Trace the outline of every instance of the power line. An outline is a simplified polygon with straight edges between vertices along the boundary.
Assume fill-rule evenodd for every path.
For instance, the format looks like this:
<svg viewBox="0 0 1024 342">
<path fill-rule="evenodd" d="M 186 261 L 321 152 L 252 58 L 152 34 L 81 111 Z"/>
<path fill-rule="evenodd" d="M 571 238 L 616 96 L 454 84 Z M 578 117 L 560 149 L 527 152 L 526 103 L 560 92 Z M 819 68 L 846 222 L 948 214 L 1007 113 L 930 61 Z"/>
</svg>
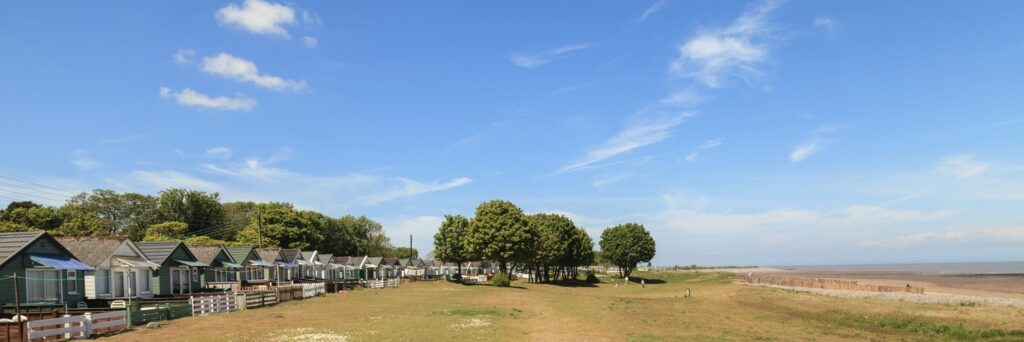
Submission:
<svg viewBox="0 0 1024 342">
<path fill-rule="evenodd" d="M 67 190 L 54 187 L 37 183 L 32 182 L 13 178 L 6 176 L 0 175 L 0 178 L 11 180 L 18 182 L 34 185 L 59 191 L 73 194 L 77 194 L 78 192 L 71 191 L 67 191 Z"/>
<path fill-rule="evenodd" d="M 58 196 L 64 196 L 73 197 L 63 193 L 59 193 L 41 189 L 37 188 L 30 187 L 20 184 L 13 182 L 8 181 L 0 180 L 0 184 L 5 184 L 9 186 L 14 186 L 20 188 L 38 192 L 50 194 Z"/>
<path fill-rule="evenodd" d="M 30 197 L 31 198 L 40 199 L 48 201 L 59 202 L 63 202 L 67 199 L 57 199 L 36 194 L 30 194 L 14 190 L 7 188 L 0 188 L 3 192 L 18 194 L 24 196 Z"/>
</svg>

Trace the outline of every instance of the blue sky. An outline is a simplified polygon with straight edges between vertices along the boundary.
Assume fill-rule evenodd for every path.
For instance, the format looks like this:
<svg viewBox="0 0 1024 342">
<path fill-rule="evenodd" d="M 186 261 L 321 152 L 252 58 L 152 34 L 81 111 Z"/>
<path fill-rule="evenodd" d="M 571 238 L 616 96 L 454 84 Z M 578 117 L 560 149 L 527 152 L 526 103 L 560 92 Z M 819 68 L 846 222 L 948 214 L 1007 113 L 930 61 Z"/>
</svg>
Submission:
<svg viewBox="0 0 1024 342">
<path fill-rule="evenodd" d="M 59 205 L 65 193 L 100 188 L 151 193 L 171 186 L 220 192 L 225 200 L 283 200 L 333 215 L 365 214 L 383 223 L 396 242 L 404 245 L 412 233 L 418 248 L 426 250 L 443 214 L 471 215 L 476 203 L 496 197 L 511 200 L 530 212 L 565 213 L 597 237 L 604 227 L 631 221 L 643 223 L 658 240 L 657 264 L 799 264 L 1024 260 L 1024 95 L 1024 28 L 1020 24 L 1023 2 L 837 2 L 659 1 L 459 3 L 393 2 L 202 2 L 186 7 L 177 2 L 7 2 L 0 4 L 0 95 L 5 162 L 0 163 L 0 205 L 14 198 Z M 51 188 L 12 187 L 11 179 L 45 185 Z"/>
</svg>

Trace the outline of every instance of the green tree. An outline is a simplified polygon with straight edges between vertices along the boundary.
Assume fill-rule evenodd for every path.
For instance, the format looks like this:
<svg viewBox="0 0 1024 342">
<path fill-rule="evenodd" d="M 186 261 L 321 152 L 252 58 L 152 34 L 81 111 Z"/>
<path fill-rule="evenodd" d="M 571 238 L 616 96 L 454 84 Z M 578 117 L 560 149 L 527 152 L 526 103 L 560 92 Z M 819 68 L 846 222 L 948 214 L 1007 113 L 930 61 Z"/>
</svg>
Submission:
<svg viewBox="0 0 1024 342">
<path fill-rule="evenodd" d="M 418 258 L 418 252 L 415 248 L 405 247 L 395 247 L 393 253 L 395 257 L 400 258 Z"/>
<path fill-rule="evenodd" d="M 45 230 L 53 230 L 59 227 L 63 223 L 63 219 L 56 209 L 50 207 L 46 207 L 27 201 L 22 202 L 13 202 L 8 205 L 7 209 L 0 211 L 0 221 L 4 221 L 33 228 Z"/>
<path fill-rule="evenodd" d="M 465 236 L 470 223 L 468 219 L 460 215 L 445 215 L 444 220 L 434 238 L 434 257 L 441 261 L 456 263 L 458 266 L 457 274 L 461 277 L 461 267 L 463 262 L 468 261 L 465 249 Z"/>
<path fill-rule="evenodd" d="M 600 244 L 602 258 L 619 267 L 621 276 L 628 277 L 639 262 L 649 262 L 655 255 L 656 243 L 649 233 L 642 225 L 635 223 L 627 223 L 606 229 L 602 232 Z"/>
<path fill-rule="evenodd" d="M 97 189 L 90 193 L 81 193 L 71 198 L 66 205 L 75 206 L 100 218 L 111 222 L 110 229 L 103 235 L 122 235 L 137 241 L 142 239 L 148 226 L 157 222 L 157 197 L 133 193 L 119 194 L 110 190 Z"/>
<path fill-rule="evenodd" d="M 12 222 L 4 221 L 0 221 L 0 232 L 20 232 L 35 231 L 40 229 L 38 229 Z"/>
<path fill-rule="evenodd" d="M 51 232 L 58 236 L 109 236 L 113 230 L 114 222 L 99 217 L 79 206 L 71 204 L 63 205 L 58 211 L 61 218 L 61 225 L 56 229 Z"/>
<path fill-rule="evenodd" d="M 227 241 L 215 239 L 204 235 L 199 235 L 195 236 L 190 236 L 184 239 L 186 245 L 227 245 Z"/>
<path fill-rule="evenodd" d="M 564 216 L 555 214 L 540 213 L 528 216 L 529 225 L 535 230 L 537 237 L 531 264 L 539 281 L 550 281 L 553 271 L 556 280 L 565 276 L 564 271 L 572 262 L 572 254 L 569 245 L 574 237 L 576 228 L 572 220 Z"/>
<path fill-rule="evenodd" d="M 532 249 L 536 239 L 536 234 L 527 222 L 526 216 L 519 207 L 508 201 L 502 200 L 493 200 L 482 203 L 478 206 L 467 230 L 465 243 L 468 254 L 487 260 L 493 260 L 498 262 L 501 273 L 508 274 L 508 266 L 510 262 L 526 264 L 532 259 Z"/>
<path fill-rule="evenodd" d="M 219 201 L 219 194 L 185 189 L 168 189 L 160 192 L 158 197 L 156 210 L 159 222 L 176 221 L 188 224 L 189 232 L 198 232 L 218 238 L 224 237 L 222 232 L 234 232 L 225 225 L 224 211 Z"/>
<path fill-rule="evenodd" d="M 143 241 L 173 241 L 182 240 L 188 231 L 188 225 L 183 222 L 178 222 L 172 221 L 170 222 L 165 222 L 152 225 L 147 228 L 145 237 L 144 237 Z"/>
</svg>

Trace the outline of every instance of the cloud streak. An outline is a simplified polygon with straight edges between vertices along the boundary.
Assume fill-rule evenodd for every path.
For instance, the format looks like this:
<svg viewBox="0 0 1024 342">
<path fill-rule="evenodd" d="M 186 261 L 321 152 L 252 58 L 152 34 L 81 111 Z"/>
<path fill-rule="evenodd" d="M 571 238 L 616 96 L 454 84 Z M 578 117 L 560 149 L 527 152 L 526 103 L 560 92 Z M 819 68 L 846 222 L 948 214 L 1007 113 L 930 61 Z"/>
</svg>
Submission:
<svg viewBox="0 0 1024 342">
<path fill-rule="evenodd" d="M 599 146 L 588 151 L 582 159 L 564 166 L 557 173 L 573 172 L 585 169 L 596 163 L 639 148 L 660 142 L 672 136 L 673 129 L 684 122 L 691 114 L 685 113 L 677 115 L 669 115 L 657 118 L 643 120 L 632 124 Z"/>
<path fill-rule="evenodd" d="M 959 179 L 969 179 L 980 175 L 990 169 L 991 165 L 988 163 L 977 161 L 974 154 L 959 154 L 945 157 L 941 160 L 937 168 L 940 172 L 952 175 Z"/>
<path fill-rule="evenodd" d="M 465 177 L 460 177 L 444 183 L 435 182 L 431 183 L 421 183 L 411 179 L 403 178 L 400 179 L 402 185 L 387 191 L 372 194 L 361 197 L 361 201 L 366 205 L 371 206 L 396 199 L 415 196 L 420 194 L 445 190 L 465 185 L 471 183 L 472 179 Z"/>
<path fill-rule="evenodd" d="M 257 105 L 257 101 L 247 97 L 243 94 L 238 94 L 234 97 L 218 96 L 220 97 L 211 97 L 188 88 L 183 89 L 179 92 L 176 92 L 167 87 L 160 87 L 160 97 L 175 99 L 178 104 L 186 106 L 199 107 L 225 111 L 233 111 L 235 110 L 248 111 L 252 109 Z"/>
<path fill-rule="evenodd" d="M 515 53 L 509 57 L 509 61 L 514 65 L 522 68 L 531 69 L 554 61 L 572 52 L 590 48 L 592 45 L 584 44 L 577 44 L 575 45 L 568 45 L 544 51 L 532 53 Z"/>
<path fill-rule="evenodd" d="M 650 16 L 659 11 L 662 10 L 665 4 L 665 0 L 659 0 L 647 8 L 641 15 L 638 19 L 636 23 L 642 23 L 646 21 Z"/>
<path fill-rule="evenodd" d="M 297 92 L 308 89 L 306 81 L 302 80 L 289 80 L 279 77 L 266 74 L 261 74 L 259 69 L 256 64 L 248 60 L 225 53 L 221 53 L 215 56 L 204 58 L 200 70 L 207 73 L 242 82 L 248 82 L 260 87 L 270 89 L 276 91 L 290 91 Z"/>
</svg>

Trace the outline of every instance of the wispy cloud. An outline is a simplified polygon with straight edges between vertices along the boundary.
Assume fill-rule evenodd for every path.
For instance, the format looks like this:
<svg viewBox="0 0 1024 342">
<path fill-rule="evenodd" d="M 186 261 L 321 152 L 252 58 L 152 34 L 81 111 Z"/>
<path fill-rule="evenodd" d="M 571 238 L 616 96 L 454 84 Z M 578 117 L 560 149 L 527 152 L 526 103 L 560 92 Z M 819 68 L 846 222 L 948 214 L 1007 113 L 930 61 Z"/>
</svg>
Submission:
<svg viewBox="0 0 1024 342">
<path fill-rule="evenodd" d="M 294 9 L 286 5 L 259 0 L 246 0 L 241 7 L 232 3 L 218 10 L 215 15 L 220 22 L 255 34 L 276 36 L 283 38 L 291 38 L 284 26 L 295 23 L 295 13 Z"/>
<path fill-rule="evenodd" d="M 903 235 L 892 238 L 862 240 L 857 245 L 868 247 L 899 247 L 931 241 L 951 241 L 960 244 L 967 243 L 968 232 L 956 231 L 937 232 L 933 231 Z"/>
<path fill-rule="evenodd" d="M 721 137 L 716 139 L 711 139 L 706 141 L 692 152 L 686 156 L 685 160 L 692 163 L 697 161 L 698 156 L 701 152 L 715 148 L 723 144 L 724 141 Z"/>
<path fill-rule="evenodd" d="M 314 48 L 318 45 L 318 41 L 314 37 L 308 36 L 303 36 L 302 41 L 303 45 L 308 48 Z"/>
<path fill-rule="evenodd" d="M 189 49 L 179 49 L 176 53 L 172 55 L 172 60 L 177 64 L 191 64 L 193 61 L 193 59 L 197 54 L 195 50 Z"/>
<path fill-rule="evenodd" d="M 568 45 L 544 51 L 532 53 L 515 53 L 509 57 L 509 61 L 513 64 L 520 67 L 530 69 L 549 63 L 560 58 L 569 53 L 580 50 L 586 49 L 592 46 L 588 44 L 577 44 L 575 45 Z"/>
<path fill-rule="evenodd" d="M 681 45 L 679 57 L 670 64 L 670 72 L 679 77 L 696 79 L 713 88 L 722 86 L 726 78 L 734 77 L 746 80 L 761 74 L 757 66 L 767 58 L 769 48 L 767 42 L 773 32 L 766 20 L 778 6 L 779 1 L 768 0 L 759 3 L 751 7 L 728 27 L 705 30 Z"/>
<path fill-rule="evenodd" d="M 208 181 L 185 174 L 177 171 L 170 170 L 168 171 L 152 172 L 146 171 L 136 171 L 131 174 L 135 179 L 158 189 L 177 188 L 184 188 L 211 191 L 222 191 L 223 187 L 219 184 Z"/>
<path fill-rule="evenodd" d="M 582 159 L 562 167 L 557 173 L 573 172 L 585 169 L 596 163 L 639 148 L 656 143 L 671 137 L 674 128 L 684 122 L 686 118 L 693 114 L 687 113 L 673 115 L 666 115 L 654 118 L 641 119 L 633 123 L 601 145 L 588 151 Z"/>
<path fill-rule="evenodd" d="M 210 74 L 216 75 L 242 82 L 250 82 L 260 87 L 266 88 L 277 91 L 293 91 L 297 92 L 307 89 L 306 81 L 302 80 L 287 80 L 280 77 L 265 74 L 261 74 L 257 66 L 251 61 L 225 53 L 221 53 L 215 56 L 204 58 L 200 70 Z"/>
<path fill-rule="evenodd" d="M 822 151 L 828 145 L 839 141 L 834 136 L 845 127 L 841 125 L 825 125 L 817 128 L 813 131 L 814 135 L 812 139 L 795 146 L 789 156 L 790 161 L 794 163 L 799 163 Z"/>
<path fill-rule="evenodd" d="M 166 98 L 173 98 L 181 105 L 207 108 L 219 110 L 238 110 L 247 111 L 252 109 L 256 106 L 257 101 L 247 97 L 243 94 L 238 94 L 234 97 L 221 96 L 212 98 L 206 95 L 188 88 L 183 89 L 179 92 L 176 92 L 167 87 L 160 87 L 160 96 Z"/>
<path fill-rule="evenodd" d="M 227 147 L 219 146 L 221 147 L 215 147 L 209 148 L 205 150 L 206 155 L 213 158 L 224 159 L 230 158 L 232 154 L 232 150 Z"/>
<path fill-rule="evenodd" d="M 646 9 L 637 20 L 637 23 L 642 23 L 647 20 L 649 16 L 663 9 L 666 2 L 665 0 L 659 0 L 653 4 L 646 8 Z"/>
<path fill-rule="evenodd" d="M 945 157 L 941 160 L 937 168 L 938 171 L 952 175 L 959 179 L 967 179 L 975 177 L 987 171 L 991 168 L 991 164 L 983 162 L 977 161 L 974 154 L 958 154 Z"/>
<path fill-rule="evenodd" d="M 374 205 L 400 198 L 415 196 L 420 194 L 445 190 L 468 184 L 473 180 L 466 177 L 457 178 L 445 183 L 434 182 L 430 183 L 423 183 L 410 179 L 404 178 L 400 179 L 402 185 L 387 191 L 372 194 L 361 197 L 361 201 L 366 205 Z"/>
<path fill-rule="evenodd" d="M 614 175 L 607 175 L 601 176 L 594 180 L 592 183 L 593 186 L 598 189 L 601 189 L 608 185 L 618 182 L 627 178 L 631 175 L 627 174 L 616 174 Z"/>
</svg>

